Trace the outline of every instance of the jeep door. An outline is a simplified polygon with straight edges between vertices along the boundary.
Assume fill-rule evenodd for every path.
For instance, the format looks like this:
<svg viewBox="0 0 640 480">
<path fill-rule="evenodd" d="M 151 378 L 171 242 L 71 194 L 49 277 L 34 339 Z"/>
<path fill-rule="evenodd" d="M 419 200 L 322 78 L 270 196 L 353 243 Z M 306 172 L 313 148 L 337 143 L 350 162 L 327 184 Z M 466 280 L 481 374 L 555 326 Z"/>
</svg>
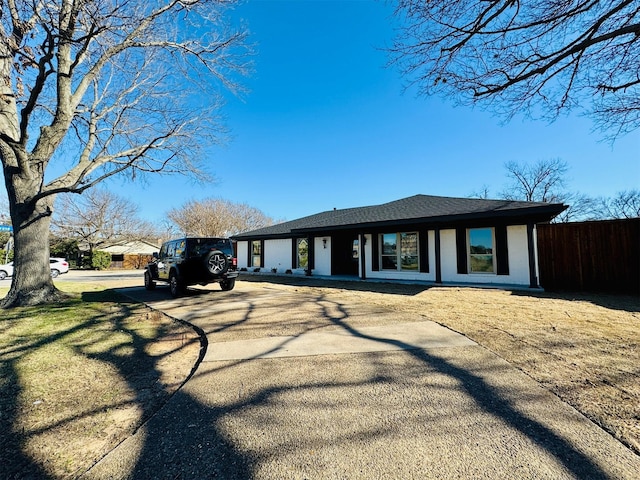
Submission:
<svg viewBox="0 0 640 480">
<path fill-rule="evenodd" d="M 169 274 L 175 250 L 175 241 L 165 243 L 159 252 L 157 266 L 158 264 L 158 275 L 159 279 L 167 281 L 169 277 Z"/>
</svg>

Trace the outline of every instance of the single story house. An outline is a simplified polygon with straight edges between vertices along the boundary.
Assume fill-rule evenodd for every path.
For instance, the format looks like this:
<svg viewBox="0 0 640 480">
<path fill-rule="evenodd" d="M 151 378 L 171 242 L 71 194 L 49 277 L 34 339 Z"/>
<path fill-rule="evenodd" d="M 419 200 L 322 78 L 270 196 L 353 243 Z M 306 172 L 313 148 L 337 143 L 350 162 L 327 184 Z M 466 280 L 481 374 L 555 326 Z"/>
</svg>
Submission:
<svg viewBox="0 0 640 480">
<path fill-rule="evenodd" d="M 159 249 L 158 245 L 142 240 L 136 240 L 134 241 L 123 241 L 98 248 L 98 250 L 104 251 L 110 253 L 112 261 L 110 268 L 115 268 L 136 269 L 143 268 L 152 258 L 153 253 L 157 253 Z"/>
<path fill-rule="evenodd" d="M 380 205 L 331 210 L 233 236 L 239 268 L 254 271 L 261 269 L 271 272 L 373 279 L 421 281 L 437 283 L 486 284 L 538 287 L 538 264 L 536 240 L 536 224 L 548 222 L 568 207 L 563 204 L 416 195 Z"/>
</svg>

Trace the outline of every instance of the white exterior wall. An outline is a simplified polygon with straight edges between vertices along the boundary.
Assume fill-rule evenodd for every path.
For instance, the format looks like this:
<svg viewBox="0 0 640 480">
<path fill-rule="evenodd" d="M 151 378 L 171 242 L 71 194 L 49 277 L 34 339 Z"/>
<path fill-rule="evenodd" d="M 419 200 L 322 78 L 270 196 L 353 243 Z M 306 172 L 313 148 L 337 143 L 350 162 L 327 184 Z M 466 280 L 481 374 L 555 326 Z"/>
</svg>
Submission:
<svg viewBox="0 0 640 480">
<path fill-rule="evenodd" d="M 534 251 L 535 261 L 535 269 L 536 281 L 539 285 L 540 280 L 539 265 L 538 251 L 537 234 L 537 227 L 538 226 L 534 225 L 533 234 Z M 526 226 L 525 228 L 525 236 L 526 234 Z"/>
<path fill-rule="evenodd" d="M 526 225 L 507 226 L 509 275 L 500 275 L 489 273 L 457 274 L 456 233 L 455 229 L 445 229 L 440 231 L 441 262 L 441 278 L 443 283 L 480 284 L 496 284 L 520 286 L 529 285 L 529 262 Z M 434 282 L 436 277 L 435 231 L 429 230 L 428 238 L 429 272 L 389 271 L 372 271 L 372 234 L 365 234 L 365 249 L 366 277 L 372 279 L 400 280 Z M 279 239 L 275 240 L 265 240 L 263 254 L 265 258 L 263 271 L 269 272 L 275 267 L 278 273 L 283 273 L 290 268 L 294 274 L 305 274 L 304 269 L 293 269 L 291 263 L 292 239 Z M 331 275 L 331 237 L 327 236 L 314 238 L 315 263 L 312 275 Z M 238 241 L 238 268 L 250 268 L 247 263 L 248 241 Z M 536 276 L 537 274 L 537 251 L 536 253 Z M 357 271 L 362 272 L 362 264 Z M 326 239 L 326 249 L 323 240 Z"/>
<path fill-rule="evenodd" d="M 517 285 L 529 285 L 529 263 L 527 239 L 527 226 L 507 226 L 507 232 L 509 275 L 499 275 L 490 273 L 457 274 L 456 237 L 456 231 L 453 229 L 441 231 L 442 282 L 465 283 L 500 284 Z"/>
<path fill-rule="evenodd" d="M 509 279 L 508 284 L 530 285 L 528 247 L 527 236 L 527 228 L 524 224 L 523 226 L 511 226 L 507 227 L 507 236 L 509 255 L 509 276 L 499 276 L 499 278 L 507 277 Z M 537 252 L 536 254 L 536 270 L 537 268 Z M 534 234 L 534 243 L 535 241 L 535 232 Z"/>
<path fill-rule="evenodd" d="M 365 253 L 366 278 L 376 278 L 372 276 L 375 273 L 380 273 L 378 272 L 372 272 L 372 234 L 359 235 L 359 240 L 361 243 L 364 236 L 365 245 L 364 247 Z M 359 256 L 358 272 L 358 276 L 361 277 L 362 267 L 362 263 L 363 259 L 361 253 Z"/>
<path fill-rule="evenodd" d="M 440 237 L 441 261 L 441 273 L 442 281 L 444 282 L 459 281 L 457 282 L 466 281 L 455 277 L 466 277 L 469 275 L 457 275 L 456 232 L 454 228 L 449 230 L 440 230 Z M 483 278 L 477 281 L 484 282 Z"/>
<path fill-rule="evenodd" d="M 315 262 L 312 274 L 319 275 L 331 275 L 331 236 L 325 236 L 323 237 L 317 237 L 314 239 L 315 257 Z M 326 239 L 326 244 L 322 241 Z"/>
<path fill-rule="evenodd" d="M 272 240 L 264 240 L 264 271 L 269 272 L 273 269 L 277 269 L 277 273 L 283 273 L 287 270 L 292 268 L 292 239 L 276 239 Z"/>
<path fill-rule="evenodd" d="M 457 274 L 456 230 L 452 229 L 441 230 L 440 234 L 441 246 L 441 275 L 443 283 L 477 283 L 486 284 L 529 285 L 529 263 L 527 239 L 527 227 L 523 225 L 507 227 L 509 275 L 499 275 L 492 273 Z M 372 260 L 371 235 L 366 235 L 367 241 L 365 249 L 367 267 L 366 272 L 367 278 L 378 279 L 420 281 L 435 282 L 436 255 L 435 250 L 435 231 L 429 230 L 428 238 L 429 273 L 380 270 L 382 271 L 372 271 Z"/>
<path fill-rule="evenodd" d="M 274 239 L 274 240 L 264 240 L 264 267 L 262 271 L 267 272 L 271 272 L 273 268 L 277 269 L 277 273 L 284 273 L 288 270 L 292 270 L 293 274 L 306 274 L 305 269 L 294 269 L 292 263 L 292 243 L 295 239 Z M 314 239 L 315 257 L 315 267 L 312 274 L 321 275 L 331 275 L 331 236 L 317 237 Z M 249 246 L 247 241 L 238 241 L 236 255 L 238 259 L 238 268 L 245 268 L 250 271 L 254 268 L 248 264 L 250 260 L 246 257 Z M 326 238 L 326 248 L 322 240 Z"/>
<path fill-rule="evenodd" d="M 248 249 L 248 241 L 238 241 L 236 245 L 236 254 L 238 265 L 238 269 L 243 268 L 248 268 L 247 260 L 248 261 L 247 255 Z"/>
</svg>

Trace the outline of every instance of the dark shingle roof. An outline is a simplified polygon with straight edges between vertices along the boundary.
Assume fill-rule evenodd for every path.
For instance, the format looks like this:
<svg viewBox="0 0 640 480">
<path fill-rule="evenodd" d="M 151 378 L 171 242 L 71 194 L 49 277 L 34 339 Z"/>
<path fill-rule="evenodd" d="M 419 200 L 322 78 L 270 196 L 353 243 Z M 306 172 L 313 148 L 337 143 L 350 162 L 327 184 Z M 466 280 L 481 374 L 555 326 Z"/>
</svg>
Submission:
<svg viewBox="0 0 640 480">
<path fill-rule="evenodd" d="M 271 226 L 235 235 L 235 239 L 262 237 L 280 237 L 298 233 L 338 229 L 417 223 L 442 223 L 473 219 L 518 216 L 543 216 L 536 221 L 548 221 L 567 208 L 562 204 L 534 202 L 443 197 L 424 195 L 416 195 L 380 205 L 331 210 Z"/>
</svg>

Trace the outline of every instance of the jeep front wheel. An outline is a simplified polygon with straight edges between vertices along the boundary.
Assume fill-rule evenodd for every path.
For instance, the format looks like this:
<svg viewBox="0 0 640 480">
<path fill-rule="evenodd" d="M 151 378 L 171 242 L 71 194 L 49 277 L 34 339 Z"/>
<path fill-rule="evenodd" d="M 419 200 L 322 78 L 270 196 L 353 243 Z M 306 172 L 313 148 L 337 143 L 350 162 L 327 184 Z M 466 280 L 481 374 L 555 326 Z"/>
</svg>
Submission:
<svg viewBox="0 0 640 480">
<path fill-rule="evenodd" d="M 149 271 L 150 270 L 145 270 L 144 275 L 144 283 L 145 289 L 150 291 L 155 289 L 156 284 L 153 280 Z"/>
<path fill-rule="evenodd" d="M 216 275 L 222 275 L 227 271 L 228 267 L 228 261 L 226 256 L 223 252 L 218 250 L 214 250 L 207 255 L 205 259 L 205 267 L 211 274 Z"/>
<path fill-rule="evenodd" d="M 183 287 L 182 283 L 179 279 L 177 274 L 175 272 L 171 272 L 169 280 L 169 286 L 172 297 L 177 298 L 183 291 Z"/>
<path fill-rule="evenodd" d="M 227 279 L 220 282 L 221 289 L 224 291 L 229 291 L 233 289 L 235 285 L 235 278 L 231 278 L 233 279 Z"/>
</svg>

